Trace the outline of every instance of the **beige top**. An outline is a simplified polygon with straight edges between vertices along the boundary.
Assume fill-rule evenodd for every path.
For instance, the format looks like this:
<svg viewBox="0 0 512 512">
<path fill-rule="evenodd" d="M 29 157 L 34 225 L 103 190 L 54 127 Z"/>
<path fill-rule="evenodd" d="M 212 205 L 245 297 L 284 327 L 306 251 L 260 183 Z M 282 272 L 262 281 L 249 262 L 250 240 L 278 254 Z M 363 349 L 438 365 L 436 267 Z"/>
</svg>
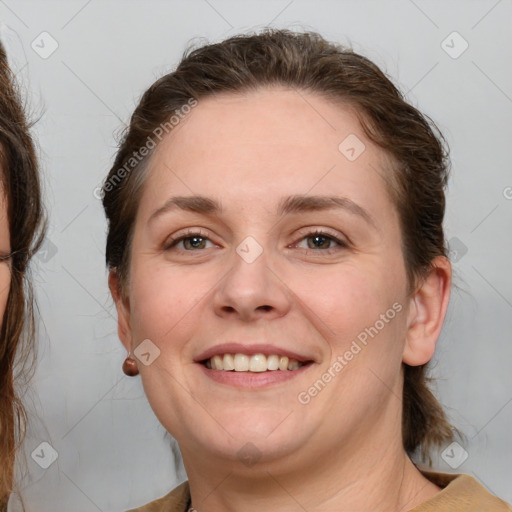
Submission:
<svg viewBox="0 0 512 512">
<path fill-rule="evenodd" d="M 466 474 L 452 474 L 421 471 L 423 475 L 442 489 L 437 495 L 418 506 L 410 512 L 512 512 L 512 507 L 507 503 L 491 494 L 475 479 L 471 476 Z M 126 512 L 187 512 L 190 502 L 190 492 L 187 480 L 170 493 L 163 497 L 144 506 Z"/>
</svg>

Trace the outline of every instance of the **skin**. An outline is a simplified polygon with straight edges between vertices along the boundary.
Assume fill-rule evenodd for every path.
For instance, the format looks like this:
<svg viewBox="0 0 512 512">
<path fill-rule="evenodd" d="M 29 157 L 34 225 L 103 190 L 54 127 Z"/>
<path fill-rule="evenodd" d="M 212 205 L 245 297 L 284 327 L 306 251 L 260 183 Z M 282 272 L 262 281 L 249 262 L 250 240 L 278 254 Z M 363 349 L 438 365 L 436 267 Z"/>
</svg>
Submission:
<svg viewBox="0 0 512 512">
<path fill-rule="evenodd" d="M 7 210 L 7 199 L 3 189 L 0 185 L 0 328 L 2 324 L 8 298 L 11 278 L 10 265 L 10 260 L 5 258 L 10 254 L 11 249 L 10 242 L 10 233 Z"/>
<path fill-rule="evenodd" d="M 397 212 L 389 197 L 382 177 L 388 163 L 384 153 L 366 138 L 352 109 L 334 104 L 315 94 L 274 87 L 244 94 L 225 94 L 201 100 L 174 133 L 168 135 L 154 153 L 135 223 L 128 284 L 122 294 L 114 271 L 108 279 L 119 317 L 119 337 L 130 352 L 143 340 L 150 339 L 161 352 L 151 365 L 137 363 L 148 400 L 161 423 L 179 442 L 190 483 L 193 506 L 200 512 L 275 510 L 406 511 L 433 496 L 441 489 L 424 478 L 404 453 L 401 436 L 403 364 L 422 365 L 432 358 L 450 297 L 451 265 L 443 256 L 435 260 L 435 268 L 411 297 L 406 296 L 406 277 Z M 306 355 L 315 362 L 291 380 L 262 389 L 237 388 L 210 380 L 194 359 L 207 348 L 231 340 L 277 344 Z M 396 302 L 404 307 L 306 406 L 296 399 L 327 371 L 364 328 L 373 325 Z M 278 216 L 276 211 L 280 198 L 291 195 L 332 195 L 348 197 L 369 212 L 375 225 L 343 209 L 318 210 Z M 209 215 L 173 210 L 149 219 L 172 196 L 202 195 L 222 201 L 223 213 Z M 349 134 L 355 134 L 367 147 L 352 163 L 337 148 Z M 250 234 L 264 250 L 250 265 L 240 257 L 235 248 Z M 188 228 L 198 228 L 205 238 L 199 249 L 183 241 L 169 248 L 169 236 L 182 236 Z M 316 227 L 348 243 L 345 248 L 328 238 L 315 245 L 311 233 Z M 243 463 L 239 451 L 250 442 L 259 458 L 254 464 Z"/>
</svg>

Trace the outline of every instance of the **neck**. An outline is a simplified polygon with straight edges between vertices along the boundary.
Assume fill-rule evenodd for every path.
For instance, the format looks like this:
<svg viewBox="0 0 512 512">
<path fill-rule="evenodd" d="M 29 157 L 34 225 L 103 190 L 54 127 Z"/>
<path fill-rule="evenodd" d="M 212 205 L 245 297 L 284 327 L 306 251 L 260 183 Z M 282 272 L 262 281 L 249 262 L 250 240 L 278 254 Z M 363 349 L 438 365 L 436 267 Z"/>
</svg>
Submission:
<svg viewBox="0 0 512 512">
<path fill-rule="evenodd" d="M 212 465 L 206 461 L 190 464 L 184 452 L 184 459 L 191 491 L 192 505 L 197 512 L 221 512 L 276 510 L 287 512 L 302 510 L 313 512 L 336 510 L 340 512 L 376 510 L 380 512 L 407 512 L 437 494 L 440 488 L 425 478 L 408 458 L 399 442 L 376 453 L 375 446 L 384 446 L 377 442 L 371 444 L 370 449 L 359 450 L 351 456 L 347 453 L 332 452 L 310 458 L 299 455 L 296 461 L 278 466 L 269 463 L 240 472 L 239 464 L 232 463 L 221 464 L 217 458 Z"/>
</svg>

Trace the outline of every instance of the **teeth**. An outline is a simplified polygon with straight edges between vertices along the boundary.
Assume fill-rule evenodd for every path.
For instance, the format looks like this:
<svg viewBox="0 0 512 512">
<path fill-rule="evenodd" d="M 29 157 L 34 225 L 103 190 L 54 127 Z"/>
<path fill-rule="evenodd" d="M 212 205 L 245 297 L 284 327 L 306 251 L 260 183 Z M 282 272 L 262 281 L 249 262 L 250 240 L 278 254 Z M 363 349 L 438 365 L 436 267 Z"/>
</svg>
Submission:
<svg viewBox="0 0 512 512">
<path fill-rule="evenodd" d="M 279 357 L 276 355 L 271 355 L 267 357 L 267 366 L 268 370 L 272 370 L 272 371 L 280 369 L 279 368 Z"/>
<path fill-rule="evenodd" d="M 234 366 L 235 371 L 248 371 L 249 369 L 249 358 L 247 355 L 243 354 L 235 354 L 234 359 Z"/>
<path fill-rule="evenodd" d="M 233 355 L 229 354 L 225 354 L 223 358 L 223 369 L 226 370 L 234 370 L 235 368 L 234 359 Z"/>
<path fill-rule="evenodd" d="M 220 355 L 216 355 L 211 359 L 212 361 L 212 367 L 213 369 L 222 370 L 223 368 L 223 360 Z"/>
<path fill-rule="evenodd" d="M 295 360 L 291 360 L 293 361 L 289 361 L 288 366 L 288 370 L 297 370 L 299 367 L 299 362 Z"/>
<path fill-rule="evenodd" d="M 260 372 L 280 370 L 284 371 L 288 370 L 293 371 L 299 369 L 303 364 L 296 360 L 291 360 L 287 357 L 274 354 L 267 356 L 263 354 L 257 354 L 250 356 L 238 353 L 236 354 L 230 354 L 216 355 L 206 361 L 206 367 L 210 369 L 218 370 L 242 372 Z"/>
<path fill-rule="evenodd" d="M 265 372 L 267 369 L 267 359 L 265 355 L 261 354 L 258 354 L 251 356 L 249 363 L 249 371 L 254 372 Z"/>
</svg>

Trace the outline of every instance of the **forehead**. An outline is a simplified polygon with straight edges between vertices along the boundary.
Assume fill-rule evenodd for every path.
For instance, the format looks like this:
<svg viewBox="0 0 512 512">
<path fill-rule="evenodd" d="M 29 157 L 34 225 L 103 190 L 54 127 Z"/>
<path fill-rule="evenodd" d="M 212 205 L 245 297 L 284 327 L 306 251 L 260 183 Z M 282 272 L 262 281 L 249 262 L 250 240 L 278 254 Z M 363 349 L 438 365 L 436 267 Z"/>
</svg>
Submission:
<svg viewBox="0 0 512 512">
<path fill-rule="evenodd" d="M 357 117 L 353 108 L 348 105 L 335 105 L 319 95 L 304 91 L 276 88 L 262 88 L 257 90 L 243 93 L 223 93 L 200 100 L 198 104 L 161 146 L 168 149 L 187 146 L 213 153 L 221 152 L 223 147 L 240 148 L 236 155 L 246 152 L 249 144 L 268 150 L 261 154 L 272 153 L 272 148 L 289 146 L 292 151 L 283 156 L 293 158 L 294 151 L 300 154 L 301 148 L 311 150 L 314 146 L 318 151 L 337 156 L 339 143 L 348 134 L 358 132 L 363 137 Z M 197 156 L 197 152 L 189 156 Z M 224 155 L 227 159 L 231 155 Z"/>
<path fill-rule="evenodd" d="M 348 105 L 335 104 L 317 94 L 289 89 L 273 88 L 234 94 L 225 93 L 202 99 L 171 133 L 164 138 L 152 156 L 145 196 L 152 202 L 162 200 L 169 195 L 200 194 L 226 197 L 240 204 L 252 197 L 263 206 L 286 194 L 339 193 L 360 202 L 374 203 L 382 208 L 387 199 L 382 177 L 386 155 L 365 136 L 355 111 Z M 347 144 L 357 151 L 356 158 L 347 158 Z"/>
</svg>

